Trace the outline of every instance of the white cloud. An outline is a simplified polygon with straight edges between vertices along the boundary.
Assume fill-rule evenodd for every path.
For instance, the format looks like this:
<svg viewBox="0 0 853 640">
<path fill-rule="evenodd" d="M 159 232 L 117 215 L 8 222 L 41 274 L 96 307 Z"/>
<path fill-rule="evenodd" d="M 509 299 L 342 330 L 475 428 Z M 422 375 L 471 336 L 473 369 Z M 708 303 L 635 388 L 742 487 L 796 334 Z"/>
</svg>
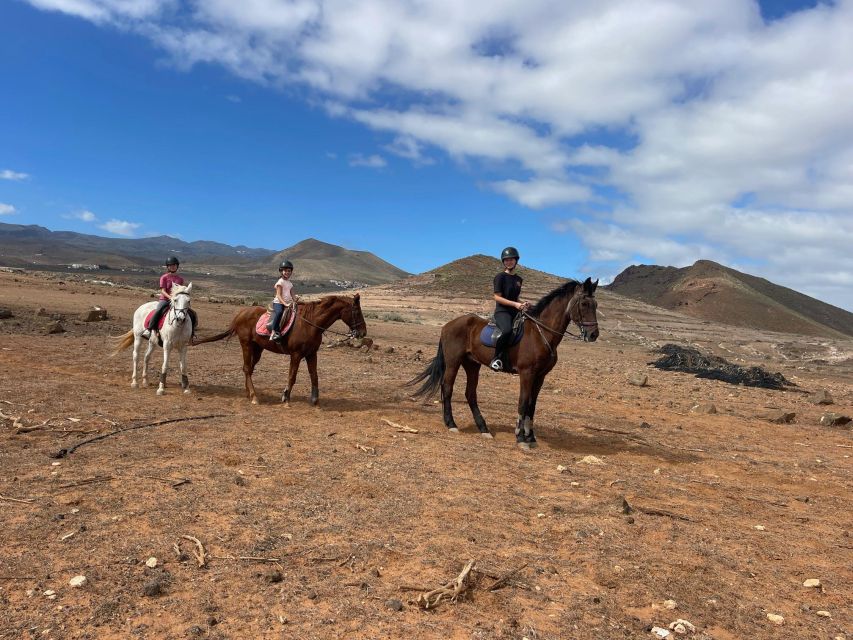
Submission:
<svg viewBox="0 0 853 640">
<path fill-rule="evenodd" d="M 94 222 L 97 220 L 97 216 L 91 211 L 87 210 L 80 210 L 63 217 L 81 220 L 87 222 Z"/>
<path fill-rule="evenodd" d="M 5 215 L 11 215 L 16 213 L 16 208 L 12 205 L 5 203 L 0 202 L 0 216 Z"/>
<path fill-rule="evenodd" d="M 386 166 L 387 164 L 386 160 L 381 156 L 375 154 L 367 156 L 358 153 L 349 155 L 349 165 L 353 167 L 382 168 Z"/>
<path fill-rule="evenodd" d="M 0 172 L 0 179 L 14 181 L 22 181 L 27 179 L 31 176 L 27 173 L 17 172 L 9 169 L 5 169 Z"/>
<path fill-rule="evenodd" d="M 473 177 L 531 208 L 586 204 L 595 217 L 557 224 L 579 236 L 590 252 L 589 269 L 618 269 L 617 261 L 641 254 L 655 261 L 690 262 L 700 257 L 763 265 L 763 276 L 811 293 L 833 291 L 831 301 L 853 309 L 852 265 L 845 257 L 853 243 L 853 139 L 853 0 L 821 3 L 766 23 L 755 0 L 684 3 L 680 0 L 602 0 L 592 3 L 551 0 L 431 0 L 427 2 L 382 0 L 249 0 L 240 4 L 222 0 L 180 4 L 180 0 L 28 0 L 37 7 L 65 12 L 146 36 L 169 53 L 175 65 L 184 69 L 198 63 L 219 64 L 239 77 L 270 86 L 297 85 L 332 116 L 356 121 L 389 138 L 382 148 L 419 165 L 427 161 L 422 150 L 447 154 L 470 171 L 500 169 L 502 179 Z M 382 155 L 351 156 L 355 166 L 384 166 Z"/>
<path fill-rule="evenodd" d="M 131 237 L 136 236 L 136 230 L 142 226 L 141 223 L 138 223 L 115 219 L 113 218 L 98 226 L 100 228 L 116 235 Z"/>
<path fill-rule="evenodd" d="M 226 100 L 233 103 L 238 104 L 242 102 L 242 100 L 239 96 L 231 94 L 227 95 L 226 96 Z"/>
</svg>

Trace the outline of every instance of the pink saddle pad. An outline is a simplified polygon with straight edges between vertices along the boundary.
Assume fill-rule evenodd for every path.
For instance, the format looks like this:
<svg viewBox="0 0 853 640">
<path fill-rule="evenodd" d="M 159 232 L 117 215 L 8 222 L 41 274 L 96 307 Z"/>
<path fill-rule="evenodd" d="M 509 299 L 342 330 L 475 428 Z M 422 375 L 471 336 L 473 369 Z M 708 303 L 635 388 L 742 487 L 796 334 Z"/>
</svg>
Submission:
<svg viewBox="0 0 853 640">
<path fill-rule="evenodd" d="M 155 310 L 151 310 L 147 315 L 144 322 L 144 327 L 150 329 L 150 321 L 153 315 Z M 167 313 L 164 313 L 159 320 L 158 326 L 158 330 L 163 328 L 164 323 L 166 318 Z"/>
<path fill-rule="evenodd" d="M 255 330 L 258 335 L 267 336 L 271 335 L 266 325 L 270 322 L 270 312 L 264 312 L 257 321 Z M 290 315 L 281 331 L 282 335 L 286 334 L 292 326 L 296 318 L 297 310 L 290 314 Z"/>
</svg>

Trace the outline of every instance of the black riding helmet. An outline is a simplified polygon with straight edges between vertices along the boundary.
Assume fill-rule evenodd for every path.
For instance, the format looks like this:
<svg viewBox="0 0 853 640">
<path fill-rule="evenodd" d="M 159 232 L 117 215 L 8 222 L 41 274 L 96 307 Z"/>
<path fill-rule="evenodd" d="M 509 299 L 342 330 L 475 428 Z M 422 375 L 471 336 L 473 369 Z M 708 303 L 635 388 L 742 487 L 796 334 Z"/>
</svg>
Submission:
<svg viewBox="0 0 853 640">
<path fill-rule="evenodd" d="M 514 247 L 510 246 L 505 248 L 501 253 L 501 261 L 508 258 L 513 258 L 519 260 L 520 258 L 518 250 Z"/>
<path fill-rule="evenodd" d="M 180 264 L 178 258 L 174 256 L 169 256 L 165 262 L 165 266 L 169 266 L 174 265 L 179 266 Z"/>
<path fill-rule="evenodd" d="M 280 263 L 279 268 L 278 270 L 281 271 L 285 269 L 289 269 L 293 270 L 294 268 L 292 262 L 288 260 L 285 260 Z"/>
</svg>

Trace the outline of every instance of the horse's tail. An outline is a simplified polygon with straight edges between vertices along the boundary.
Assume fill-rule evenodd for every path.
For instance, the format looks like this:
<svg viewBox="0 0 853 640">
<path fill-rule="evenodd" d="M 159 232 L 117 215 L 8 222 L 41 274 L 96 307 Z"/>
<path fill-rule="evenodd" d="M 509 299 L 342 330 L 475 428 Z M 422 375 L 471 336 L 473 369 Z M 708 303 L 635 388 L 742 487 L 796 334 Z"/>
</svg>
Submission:
<svg viewBox="0 0 853 640">
<path fill-rule="evenodd" d="M 117 338 L 116 348 L 111 355 L 111 357 L 115 357 L 117 355 L 122 351 L 126 349 L 132 345 L 134 341 L 134 331 L 131 329 L 126 333 L 122 335 Z"/>
<path fill-rule="evenodd" d="M 227 330 L 223 332 L 210 337 L 205 338 L 193 341 L 193 346 L 208 343 L 215 342 L 224 339 L 232 337 L 237 330 L 233 322 L 232 324 Z"/>
<path fill-rule="evenodd" d="M 446 366 L 442 343 L 443 342 L 439 341 L 437 354 L 420 374 L 405 384 L 411 386 L 423 382 L 419 389 L 413 394 L 413 397 L 432 397 L 440 387 L 445 373 Z"/>
</svg>

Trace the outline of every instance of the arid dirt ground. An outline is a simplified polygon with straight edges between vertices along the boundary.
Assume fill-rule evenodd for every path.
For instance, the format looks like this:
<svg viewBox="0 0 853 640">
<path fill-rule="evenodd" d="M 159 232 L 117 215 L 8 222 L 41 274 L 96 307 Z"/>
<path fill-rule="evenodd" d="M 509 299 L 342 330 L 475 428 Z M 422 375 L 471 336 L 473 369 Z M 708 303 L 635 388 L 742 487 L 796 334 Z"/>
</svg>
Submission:
<svg viewBox="0 0 853 640">
<path fill-rule="evenodd" d="M 0 304 L 15 315 L 0 321 L 0 412 L 40 429 L 20 433 L 9 419 L 0 422 L 0 638 L 530 638 L 654 638 L 651 630 L 684 618 L 696 627 L 692 638 L 853 638 L 853 511 L 851 503 L 853 431 L 818 424 L 823 412 L 853 413 L 853 343 L 715 326 L 601 292 L 601 338 L 595 345 L 564 340 L 539 402 L 536 424 L 540 447 L 531 453 L 517 449 L 512 432 L 518 384 L 512 376 L 482 372 L 480 406 L 496 438 L 479 437 L 464 400 L 463 371 L 453 400 L 461 434 L 447 433 L 437 403 L 411 400 L 401 383 L 414 376 L 434 354 L 441 324 L 455 315 L 488 308 L 484 302 L 389 286 L 363 291 L 363 305 L 377 350 L 325 349 L 320 352 L 321 407 L 309 407 L 307 369 L 301 370 L 290 409 L 278 404 L 288 360 L 265 353 L 254 378 L 264 403 L 252 407 L 245 398 L 238 343 L 200 345 L 189 352 L 191 394 L 182 395 L 173 370 L 166 396 L 129 386 L 130 352 L 111 358 L 112 337 L 127 331 L 133 310 L 148 298 L 139 291 L 59 280 L 52 276 L 1 273 Z M 800 387 L 784 392 L 742 387 L 652 369 L 653 349 L 667 342 L 691 344 L 734 361 L 780 371 Z M 472 558 L 477 567 L 465 597 L 425 612 L 413 602 L 419 593 L 453 580 Z M 238 307 L 205 302 L 203 288 L 192 304 L 200 312 L 202 336 L 224 329 Z M 133 430 L 86 445 L 62 460 L 50 454 L 93 435 L 162 419 L 222 415 Z M 44 335 L 51 318 L 35 316 L 39 306 L 64 317 L 65 334 Z M 95 303 L 107 307 L 110 321 L 85 323 L 74 319 Z M 793 423 L 775 425 L 762 416 L 776 408 L 797 414 Z M 207 553 L 204 568 L 193 558 L 194 543 L 182 536 L 197 537 Z M 828 390 L 836 404 L 812 405 L 811 393 Z M 519 567 L 500 589 L 490 590 L 497 577 Z M 700 403 L 714 403 L 716 415 L 690 411 Z M 646 373 L 648 386 L 632 386 L 628 377 Z M 402 433 L 382 419 L 415 428 L 419 433 Z M 88 580 L 81 588 L 68 583 L 80 574 Z M 802 586 L 815 577 L 821 588 Z"/>
</svg>

